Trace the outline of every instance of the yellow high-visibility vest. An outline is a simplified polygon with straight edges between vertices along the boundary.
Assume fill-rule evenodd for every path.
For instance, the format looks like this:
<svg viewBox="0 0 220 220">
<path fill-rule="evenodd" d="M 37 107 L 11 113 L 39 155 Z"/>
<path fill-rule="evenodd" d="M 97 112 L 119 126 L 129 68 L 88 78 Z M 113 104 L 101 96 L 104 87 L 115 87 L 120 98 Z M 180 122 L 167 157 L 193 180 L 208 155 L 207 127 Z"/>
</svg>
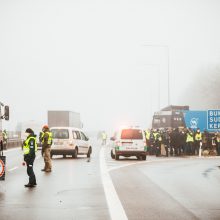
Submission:
<svg viewBox="0 0 220 220">
<path fill-rule="evenodd" d="M 150 138 L 150 132 L 148 131 L 146 131 L 146 139 L 149 140 Z"/>
<path fill-rule="evenodd" d="M 48 145 L 52 145 L 52 132 L 46 131 L 48 132 L 44 132 L 42 135 L 42 143 L 44 143 L 44 135 L 47 134 L 48 134 L 48 139 L 47 143 Z"/>
<path fill-rule="evenodd" d="M 36 137 L 30 136 L 32 137 L 27 138 L 24 143 L 23 147 L 23 151 L 24 155 L 26 155 L 30 153 L 30 141 L 33 140 L 35 145 L 34 148 L 35 146 L 35 152 L 37 152 L 37 146 Z"/>
<path fill-rule="evenodd" d="M 195 138 L 196 141 L 198 141 L 202 140 L 202 136 L 201 131 L 200 133 L 196 133 Z"/>
<path fill-rule="evenodd" d="M 187 137 L 186 142 L 194 142 L 193 133 L 189 132 L 191 133 L 187 133 Z"/>
</svg>

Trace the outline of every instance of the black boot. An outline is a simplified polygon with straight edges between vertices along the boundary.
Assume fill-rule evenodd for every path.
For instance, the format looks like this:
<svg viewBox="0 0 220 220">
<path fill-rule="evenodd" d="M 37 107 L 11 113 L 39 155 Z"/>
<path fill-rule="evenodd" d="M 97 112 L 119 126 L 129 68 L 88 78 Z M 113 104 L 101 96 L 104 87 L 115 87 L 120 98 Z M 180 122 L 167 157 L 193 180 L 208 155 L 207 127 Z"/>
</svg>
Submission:
<svg viewBox="0 0 220 220">
<path fill-rule="evenodd" d="M 32 184 L 29 183 L 23 186 L 27 187 L 34 187 L 36 185 Z"/>
</svg>

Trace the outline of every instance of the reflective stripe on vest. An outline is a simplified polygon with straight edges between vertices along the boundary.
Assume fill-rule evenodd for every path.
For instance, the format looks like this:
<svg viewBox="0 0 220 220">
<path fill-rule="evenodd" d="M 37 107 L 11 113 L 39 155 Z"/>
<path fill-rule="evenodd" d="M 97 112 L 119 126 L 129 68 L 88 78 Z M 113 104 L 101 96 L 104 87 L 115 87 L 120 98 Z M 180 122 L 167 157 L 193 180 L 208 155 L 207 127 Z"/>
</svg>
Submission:
<svg viewBox="0 0 220 220">
<path fill-rule="evenodd" d="M 29 143 L 31 139 L 33 139 L 35 144 L 35 152 L 37 152 L 37 146 L 36 137 L 31 137 L 33 136 L 30 137 L 27 139 L 26 140 L 24 143 L 23 147 L 23 151 L 24 155 L 26 155 L 30 153 L 30 147 Z"/>
<path fill-rule="evenodd" d="M 42 143 L 44 143 L 44 135 L 47 134 L 48 134 L 48 139 L 47 144 L 50 145 L 52 144 L 52 133 L 50 132 L 46 132 L 42 134 Z"/>
</svg>

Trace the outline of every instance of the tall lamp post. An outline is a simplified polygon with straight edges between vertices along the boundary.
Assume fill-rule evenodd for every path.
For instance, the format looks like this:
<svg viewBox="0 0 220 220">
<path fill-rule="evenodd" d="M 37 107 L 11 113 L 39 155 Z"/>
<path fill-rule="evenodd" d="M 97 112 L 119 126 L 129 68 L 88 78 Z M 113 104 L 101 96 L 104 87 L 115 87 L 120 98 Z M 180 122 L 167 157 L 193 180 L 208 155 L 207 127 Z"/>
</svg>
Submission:
<svg viewBox="0 0 220 220">
<path fill-rule="evenodd" d="M 145 47 L 160 48 L 165 48 L 167 51 L 167 88 L 168 102 L 168 106 L 169 106 L 171 102 L 170 99 L 170 57 L 169 46 L 167 45 L 147 44 L 142 45 Z"/>
</svg>

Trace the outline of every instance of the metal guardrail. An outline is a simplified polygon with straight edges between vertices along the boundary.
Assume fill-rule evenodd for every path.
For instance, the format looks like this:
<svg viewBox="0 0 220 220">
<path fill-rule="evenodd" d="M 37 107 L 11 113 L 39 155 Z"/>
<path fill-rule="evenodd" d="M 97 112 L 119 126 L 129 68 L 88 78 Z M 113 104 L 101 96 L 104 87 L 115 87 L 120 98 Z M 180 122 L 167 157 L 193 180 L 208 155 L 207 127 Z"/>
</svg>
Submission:
<svg viewBox="0 0 220 220">
<path fill-rule="evenodd" d="M 4 146 L 4 150 L 6 150 L 12 148 L 18 147 L 22 146 L 22 140 L 21 139 L 13 138 L 14 139 L 10 138 L 12 139 L 8 139 L 7 144 L 8 145 Z"/>
</svg>

